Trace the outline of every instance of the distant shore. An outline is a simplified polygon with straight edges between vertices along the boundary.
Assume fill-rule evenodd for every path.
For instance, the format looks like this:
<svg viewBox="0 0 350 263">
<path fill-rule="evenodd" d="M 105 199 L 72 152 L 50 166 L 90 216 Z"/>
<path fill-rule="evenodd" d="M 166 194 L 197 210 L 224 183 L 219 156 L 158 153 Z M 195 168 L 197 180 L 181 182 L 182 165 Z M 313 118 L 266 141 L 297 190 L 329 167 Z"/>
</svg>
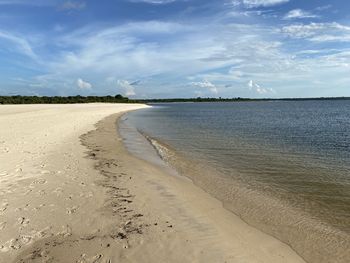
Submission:
<svg viewBox="0 0 350 263">
<path fill-rule="evenodd" d="M 60 105 L 4 106 L 0 107 L 0 124 L 3 128 L 0 132 L 0 217 L 0 262 L 219 262 L 304 262 L 291 248 L 274 238 L 248 225 L 236 216 L 223 208 L 221 203 L 182 177 L 171 176 L 161 169 L 130 155 L 126 150 L 116 130 L 116 120 L 122 112 L 147 107 L 139 104 L 77 104 L 75 105 Z"/>
<path fill-rule="evenodd" d="M 143 104 L 152 103 L 159 103 L 194 102 L 247 102 L 270 101 L 314 101 L 325 100 L 329 101 L 336 100 L 350 100 L 350 97 L 310 97 L 302 98 L 304 97 L 296 98 L 256 98 L 234 97 L 229 98 L 215 97 L 207 97 L 185 98 L 167 98 L 139 99 L 135 98 L 131 99 L 118 94 L 114 96 L 109 95 L 107 96 L 82 96 L 78 95 L 74 96 L 23 96 L 19 95 L 11 96 L 0 96 L 0 104 L 62 104 L 70 104 L 93 103 L 132 103 L 130 104 L 139 103 Z"/>
</svg>

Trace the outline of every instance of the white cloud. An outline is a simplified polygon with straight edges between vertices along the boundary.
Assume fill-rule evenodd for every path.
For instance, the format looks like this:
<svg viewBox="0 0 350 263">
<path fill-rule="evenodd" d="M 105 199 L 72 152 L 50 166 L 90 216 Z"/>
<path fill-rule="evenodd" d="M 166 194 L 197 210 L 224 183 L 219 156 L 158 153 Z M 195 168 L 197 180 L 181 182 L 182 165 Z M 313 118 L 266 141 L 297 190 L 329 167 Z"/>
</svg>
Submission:
<svg viewBox="0 0 350 263">
<path fill-rule="evenodd" d="M 332 5 L 328 4 L 330 5 L 325 5 L 317 7 L 315 10 L 320 11 L 322 11 L 332 8 Z"/>
<path fill-rule="evenodd" d="M 177 96 L 176 89 L 171 90 L 170 86 L 161 84 L 163 77 L 169 82 L 175 82 L 178 87 L 188 84 L 187 76 L 196 75 L 191 85 L 197 87 L 190 92 L 200 91 L 215 94 L 223 92 L 227 83 L 233 86 L 247 82 L 251 78 L 266 76 L 268 79 L 282 71 L 287 71 L 298 63 L 290 62 L 290 56 L 280 51 L 281 43 L 270 38 L 274 28 L 252 25 L 241 24 L 209 25 L 188 25 L 153 21 L 149 22 L 130 23 L 115 27 L 106 28 L 86 27 L 53 40 L 67 50 L 74 50 L 76 51 L 63 52 L 48 64 L 50 83 L 56 83 L 64 79 L 68 80 L 80 75 L 87 75 L 100 85 L 94 88 L 94 92 L 115 92 L 115 84 L 119 78 L 118 86 L 124 90 L 129 96 L 136 93 L 134 87 L 123 79 L 146 79 L 153 80 L 143 84 L 139 95 L 156 91 L 162 95 L 168 93 Z M 234 68 L 236 73 L 213 73 L 217 68 Z M 207 75 L 197 76 L 202 72 L 208 72 Z M 161 91 L 169 88 L 167 92 Z M 56 78 L 56 82 L 51 79 Z"/>
<path fill-rule="evenodd" d="M 215 94 L 219 93 L 218 92 L 218 90 L 216 86 L 212 83 L 207 80 L 203 80 L 202 82 L 191 82 L 191 85 L 202 88 L 204 88 Z"/>
<path fill-rule="evenodd" d="M 132 96 L 136 95 L 136 93 L 133 84 L 126 80 L 118 80 L 117 82 L 118 86 L 122 88 L 124 91 L 124 95 L 127 96 Z"/>
<path fill-rule="evenodd" d="M 251 90 L 255 91 L 260 94 L 263 94 L 270 93 L 274 92 L 274 90 L 270 88 L 263 88 L 258 84 L 252 80 L 249 80 L 248 84 L 248 88 Z"/>
<path fill-rule="evenodd" d="M 231 0 L 231 2 L 227 4 L 235 7 L 236 7 L 241 5 L 241 1 L 239 0 Z"/>
<path fill-rule="evenodd" d="M 227 61 L 213 61 L 210 63 L 204 59 L 214 55 L 222 49 L 222 44 L 217 42 L 215 38 L 211 36 L 207 37 L 202 36 L 202 28 L 193 27 L 192 25 L 186 26 L 176 23 L 154 22 L 130 23 L 115 27 L 98 29 L 90 27 L 82 29 L 59 38 L 55 42 L 69 50 L 72 45 L 76 51 L 65 52 L 61 53 L 59 57 L 50 64 L 50 70 L 56 74 L 64 75 L 68 77 L 85 73 L 90 72 L 98 76 L 104 80 L 110 76 L 114 76 L 118 79 L 137 79 L 155 75 L 171 73 L 172 75 L 189 74 L 228 63 Z M 180 35 L 182 37 L 175 41 L 176 35 Z M 191 69 L 187 69 L 189 64 L 192 65 Z"/>
<path fill-rule="evenodd" d="M 176 1 L 178 0 L 130 0 L 130 2 L 142 2 L 152 4 L 166 4 L 171 3 Z"/>
<path fill-rule="evenodd" d="M 243 5 L 249 8 L 262 7 L 272 6 L 282 4 L 289 2 L 289 0 L 242 0 Z"/>
<path fill-rule="evenodd" d="M 86 7 L 86 3 L 84 2 L 70 1 L 66 1 L 58 8 L 61 10 L 80 10 L 85 8 Z"/>
<path fill-rule="evenodd" d="M 0 0 L 0 6 L 3 5 L 16 5 L 27 6 L 48 7 L 56 7 L 60 10 L 78 10 L 82 9 L 86 7 L 86 2 L 81 0 L 37 0 L 33 1 L 23 0 Z"/>
<path fill-rule="evenodd" d="M 258 84 L 253 81 L 254 80 L 249 80 L 248 83 L 248 88 L 251 90 L 255 91 L 260 94 L 264 94 L 274 92 L 273 89 L 267 89 L 263 88 Z"/>
<path fill-rule="evenodd" d="M 24 5 L 41 6 L 51 6 L 53 5 L 58 1 L 54 0 L 38 0 L 34 1 L 22 0 L 0 0 L 0 5 Z"/>
<path fill-rule="evenodd" d="M 283 17 L 285 20 L 296 19 L 311 18 L 315 18 L 318 17 L 318 16 L 307 11 L 305 11 L 301 9 L 294 9 L 290 11 Z"/>
<path fill-rule="evenodd" d="M 28 41 L 24 38 L 11 34 L 7 32 L 0 31 L 0 42 L 2 38 L 3 39 L 12 42 L 15 46 L 18 51 L 23 54 L 35 60 L 37 59 L 37 55 L 34 52 L 31 46 Z"/>
<path fill-rule="evenodd" d="M 334 35 L 322 34 L 324 35 L 315 36 L 312 38 L 311 39 L 312 41 L 319 42 L 350 42 L 350 34 L 346 35 Z"/>
<path fill-rule="evenodd" d="M 78 87 L 79 88 L 83 90 L 87 90 L 92 88 L 92 85 L 88 82 L 85 81 L 80 78 L 76 80 L 78 81 L 76 82 Z"/>
<path fill-rule="evenodd" d="M 191 96 L 197 92 L 208 95 L 220 93 L 220 96 L 247 96 L 269 93 L 280 96 L 295 96 L 296 92 L 302 96 L 308 95 L 307 92 L 319 92 L 322 88 L 312 89 L 309 85 L 320 79 L 326 91 L 331 81 L 339 81 L 339 87 L 345 87 L 344 80 L 348 73 L 349 56 L 343 52 L 334 57 L 328 54 L 300 55 L 287 50 L 281 39 L 281 30 L 271 26 L 232 23 L 188 24 L 156 21 L 128 23 L 110 27 L 95 25 L 88 26 L 67 34 L 67 30 L 50 40 L 64 50 L 70 50 L 56 53 L 54 58 L 44 60 L 47 73 L 34 80 L 36 84 L 69 94 L 72 82 L 76 81 L 76 76 L 88 76 L 90 81 L 100 84 L 94 87 L 94 92 L 98 94 L 115 93 L 117 85 L 128 96 L 147 96 L 152 97 Z M 333 36 L 346 34 L 348 27 L 334 23 L 293 24 L 283 28 L 282 32 L 290 37 L 308 39 L 329 35 Z M 135 86 L 125 79 L 148 79 L 135 91 Z M 252 81 L 251 86 L 255 93 L 248 91 L 250 80 L 259 80 L 259 84 Z M 318 48 L 308 45 L 309 50 Z M 41 45 L 48 45 L 44 41 Z M 193 76 L 190 80 L 187 76 Z"/>
<path fill-rule="evenodd" d="M 316 42 L 326 42 L 335 41 L 346 42 L 350 41 L 350 27 L 339 24 L 339 23 L 334 22 L 332 23 L 321 23 L 299 24 L 290 25 L 282 27 L 282 32 L 291 37 L 296 38 L 304 38 Z"/>
</svg>

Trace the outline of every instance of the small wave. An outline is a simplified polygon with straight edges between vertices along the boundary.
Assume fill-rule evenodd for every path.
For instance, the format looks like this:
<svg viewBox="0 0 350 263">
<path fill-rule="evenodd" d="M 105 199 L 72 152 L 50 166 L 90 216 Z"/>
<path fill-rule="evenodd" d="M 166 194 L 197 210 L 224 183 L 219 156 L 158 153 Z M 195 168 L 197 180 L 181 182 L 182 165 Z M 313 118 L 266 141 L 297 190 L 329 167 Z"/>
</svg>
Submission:
<svg viewBox="0 0 350 263">
<path fill-rule="evenodd" d="M 160 142 L 153 138 L 145 134 L 144 132 L 140 131 L 139 131 L 148 141 L 154 148 L 161 159 L 168 163 L 169 164 L 171 164 L 171 160 L 173 159 L 175 155 L 173 151 L 170 150 L 170 146 L 166 146 L 165 144 Z"/>
<path fill-rule="evenodd" d="M 175 168 L 179 174 L 187 177 L 198 186 L 222 202 L 225 208 L 239 216 L 242 220 L 266 233 L 275 237 L 288 245 L 309 262 L 321 263 L 332 262 L 343 263 L 347 262 L 350 257 L 350 253 L 348 249 L 350 246 L 350 238 L 348 234 L 335 228 L 302 210 L 292 206 L 290 203 L 280 199 L 270 194 L 268 189 L 258 189 L 220 173 L 207 165 L 182 155 L 170 146 L 142 132 L 142 134 L 154 148 L 161 159 L 168 163 L 171 167 Z"/>
</svg>

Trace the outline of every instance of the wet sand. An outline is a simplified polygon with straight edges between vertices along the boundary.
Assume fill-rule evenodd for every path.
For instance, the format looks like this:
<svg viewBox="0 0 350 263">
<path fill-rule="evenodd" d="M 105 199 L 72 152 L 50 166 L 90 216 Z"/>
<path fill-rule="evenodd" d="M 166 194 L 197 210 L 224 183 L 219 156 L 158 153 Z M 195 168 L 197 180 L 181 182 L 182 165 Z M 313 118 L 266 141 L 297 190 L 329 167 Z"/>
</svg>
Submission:
<svg viewBox="0 0 350 263">
<path fill-rule="evenodd" d="M 162 169 L 130 155 L 126 150 L 116 130 L 116 121 L 123 111 L 146 107 L 141 105 L 88 104 L 84 105 L 64 105 L 0 106 L 0 205 L 0 262 L 273 262 L 304 262 L 291 248 L 274 238 L 248 225 L 236 216 L 223 208 L 221 203 L 203 191 L 186 178 L 168 174 Z"/>
</svg>

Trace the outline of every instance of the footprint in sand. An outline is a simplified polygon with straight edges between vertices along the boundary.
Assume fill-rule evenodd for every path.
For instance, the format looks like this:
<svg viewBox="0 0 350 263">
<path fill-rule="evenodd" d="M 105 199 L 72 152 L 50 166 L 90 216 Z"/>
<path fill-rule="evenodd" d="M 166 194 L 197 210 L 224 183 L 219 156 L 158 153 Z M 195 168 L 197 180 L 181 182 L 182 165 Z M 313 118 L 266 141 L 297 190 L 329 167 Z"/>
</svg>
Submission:
<svg viewBox="0 0 350 263">
<path fill-rule="evenodd" d="M 60 170 L 56 171 L 51 171 L 51 174 L 59 175 L 64 174 L 64 172 Z"/>
<path fill-rule="evenodd" d="M 100 254 L 98 255 L 97 255 L 93 257 L 91 262 L 94 263 L 96 263 L 101 262 L 101 261 L 103 257 L 103 256 L 104 255 Z"/>
<path fill-rule="evenodd" d="M 15 250 L 17 250 L 21 248 L 23 246 L 29 243 L 32 239 L 32 237 L 30 236 L 23 236 L 25 235 L 18 237 L 20 238 L 13 239 L 10 241 L 10 245 L 9 247 Z"/>
<path fill-rule="evenodd" d="M 3 230 L 6 226 L 7 222 L 0 222 L 0 230 Z"/>
<path fill-rule="evenodd" d="M 46 204 L 41 204 L 38 206 L 33 208 L 32 210 L 37 211 L 41 210 L 43 207 L 46 207 Z"/>
<path fill-rule="evenodd" d="M 21 248 L 25 245 L 29 243 L 32 239 L 32 237 L 31 236 L 27 236 L 23 235 L 24 236 L 19 236 L 18 238 L 9 240 L 5 244 L 1 245 L 0 246 L 0 252 L 7 252 L 11 249 L 15 250 L 19 250 Z"/>
<path fill-rule="evenodd" d="M 58 196 L 62 194 L 63 193 L 63 189 L 59 187 L 57 188 L 52 192 L 54 193 Z"/>
<path fill-rule="evenodd" d="M 3 150 L 4 153 L 9 153 L 10 149 L 11 148 L 5 147 Z"/>
<path fill-rule="evenodd" d="M 30 220 L 29 219 L 24 217 L 19 217 L 21 218 L 17 218 L 19 219 L 17 220 L 20 225 L 24 227 L 25 227 L 29 224 Z"/>
<path fill-rule="evenodd" d="M 76 260 L 76 263 L 86 263 L 86 254 L 81 254 L 83 255 L 80 255 L 79 259 Z"/>
<path fill-rule="evenodd" d="M 21 172 L 23 172 L 23 169 L 21 168 L 17 168 L 15 171 L 16 173 Z"/>
<path fill-rule="evenodd" d="M 83 192 L 79 194 L 79 197 L 89 198 L 93 197 L 93 193 L 91 192 L 85 193 Z"/>
<path fill-rule="evenodd" d="M 8 175 L 7 171 L 2 171 L 1 173 L 0 171 L 0 176 L 3 176 Z"/>
<path fill-rule="evenodd" d="M 61 232 L 60 232 L 56 234 L 60 235 L 64 237 L 67 237 L 72 235 L 72 228 L 68 225 L 62 227 L 65 229 Z"/>
<path fill-rule="evenodd" d="M 9 247 L 5 245 L 4 247 L 4 245 L 0 245 L 0 252 L 8 252 L 9 251 Z"/>
<path fill-rule="evenodd" d="M 23 211 L 28 211 L 28 207 L 31 205 L 27 204 L 23 207 L 19 207 L 15 209 L 16 212 Z"/>
<path fill-rule="evenodd" d="M 0 208 L 0 214 L 2 214 L 6 211 L 9 204 L 6 202 L 2 203 L 2 204 Z"/>
<path fill-rule="evenodd" d="M 23 195 L 27 195 L 33 191 L 32 189 L 29 189 L 23 193 Z"/>
<path fill-rule="evenodd" d="M 52 227 L 50 226 L 47 227 L 39 231 L 35 232 L 35 234 L 33 234 L 33 237 L 36 238 L 42 238 L 48 235 L 51 231 Z"/>
<path fill-rule="evenodd" d="M 43 196 L 47 194 L 45 190 L 40 190 L 36 193 L 38 194 L 36 195 Z"/>
<path fill-rule="evenodd" d="M 79 206 L 74 206 L 70 208 L 67 208 L 67 214 L 73 214 L 78 210 Z"/>
<path fill-rule="evenodd" d="M 31 184 L 33 185 L 38 184 L 42 185 L 40 184 L 44 184 L 48 182 L 44 179 L 38 179 L 36 180 L 34 180 Z"/>
</svg>

